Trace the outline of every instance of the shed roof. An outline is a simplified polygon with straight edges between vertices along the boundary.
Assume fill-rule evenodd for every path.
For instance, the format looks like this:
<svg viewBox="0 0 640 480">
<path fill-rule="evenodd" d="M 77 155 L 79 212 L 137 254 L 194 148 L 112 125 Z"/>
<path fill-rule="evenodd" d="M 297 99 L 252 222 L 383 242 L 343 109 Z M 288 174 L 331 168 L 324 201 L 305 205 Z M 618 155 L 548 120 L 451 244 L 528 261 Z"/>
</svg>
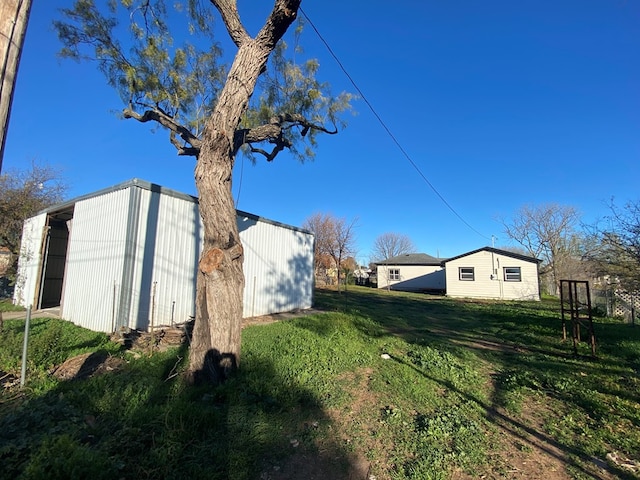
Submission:
<svg viewBox="0 0 640 480">
<path fill-rule="evenodd" d="M 483 251 L 487 251 L 493 253 L 498 254 L 533 263 L 541 263 L 542 260 L 529 256 L 491 247 L 486 246 L 457 256 L 442 260 L 442 265 L 448 262 Z"/>
<path fill-rule="evenodd" d="M 87 194 L 85 194 L 59 204 L 49 207 L 37 213 L 39 214 L 56 212 L 67 209 L 74 206 L 78 202 L 128 188 L 133 186 L 165 195 L 181 199 L 195 203 L 199 203 L 198 198 L 194 196 L 180 192 L 137 178 L 133 178 L 124 182 Z M 288 229 L 305 233 L 310 234 L 313 233 L 301 228 L 272 220 L 250 213 L 236 209 L 237 216 L 247 217 L 256 221 L 260 221 Z"/>
<path fill-rule="evenodd" d="M 405 254 L 390 258 L 380 262 L 376 262 L 376 265 L 424 265 L 428 266 L 441 265 L 444 259 L 437 258 L 424 253 L 412 253 L 408 254 Z"/>
</svg>

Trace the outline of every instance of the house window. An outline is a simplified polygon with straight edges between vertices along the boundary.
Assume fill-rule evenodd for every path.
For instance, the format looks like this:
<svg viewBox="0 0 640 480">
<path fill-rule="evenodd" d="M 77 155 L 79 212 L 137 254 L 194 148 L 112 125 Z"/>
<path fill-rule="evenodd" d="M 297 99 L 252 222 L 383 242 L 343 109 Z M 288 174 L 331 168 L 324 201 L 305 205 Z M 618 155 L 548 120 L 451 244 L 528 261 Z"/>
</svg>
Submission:
<svg viewBox="0 0 640 480">
<path fill-rule="evenodd" d="M 396 280 L 394 281 L 400 280 L 400 270 L 398 269 L 390 269 L 389 272 L 389 280 Z"/>
<path fill-rule="evenodd" d="M 504 280 L 507 281 L 520 282 L 521 280 L 521 268 L 519 267 L 504 267 L 503 272 L 504 270 Z"/>
<path fill-rule="evenodd" d="M 462 281 L 474 281 L 474 268 L 472 267 L 459 267 L 459 280 Z"/>
</svg>

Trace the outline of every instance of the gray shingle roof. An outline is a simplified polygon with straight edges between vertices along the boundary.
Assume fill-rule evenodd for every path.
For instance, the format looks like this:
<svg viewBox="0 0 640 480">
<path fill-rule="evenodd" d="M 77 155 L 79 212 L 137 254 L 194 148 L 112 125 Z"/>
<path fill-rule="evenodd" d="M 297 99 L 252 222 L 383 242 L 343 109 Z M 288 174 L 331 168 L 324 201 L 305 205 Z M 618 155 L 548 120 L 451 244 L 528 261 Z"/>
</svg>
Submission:
<svg viewBox="0 0 640 480">
<path fill-rule="evenodd" d="M 535 263 L 541 263 L 542 260 L 529 256 L 516 253 L 492 247 L 484 247 L 447 259 L 443 259 L 443 264 L 449 261 L 455 260 L 466 256 L 474 254 L 481 251 L 486 251 L 530 262 Z"/>
<path fill-rule="evenodd" d="M 394 257 L 380 262 L 376 262 L 376 265 L 440 265 L 444 259 L 437 258 L 424 253 L 413 253 L 409 254 L 405 254 Z"/>
</svg>

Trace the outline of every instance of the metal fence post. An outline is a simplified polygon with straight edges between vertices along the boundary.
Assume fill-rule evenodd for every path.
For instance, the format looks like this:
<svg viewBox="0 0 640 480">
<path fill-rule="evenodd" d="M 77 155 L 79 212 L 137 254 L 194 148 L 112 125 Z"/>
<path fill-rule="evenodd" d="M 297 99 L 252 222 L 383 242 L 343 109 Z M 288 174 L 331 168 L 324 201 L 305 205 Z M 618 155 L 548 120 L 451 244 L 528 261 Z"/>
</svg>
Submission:
<svg viewBox="0 0 640 480">
<path fill-rule="evenodd" d="M 23 343 L 22 364 L 21 373 L 20 386 L 23 387 L 25 383 L 26 375 L 27 352 L 28 348 L 28 344 L 29 330 L 31 314 L 31 304 L 27 309 L 25 324 L 24 339 Z"/>
</svg>

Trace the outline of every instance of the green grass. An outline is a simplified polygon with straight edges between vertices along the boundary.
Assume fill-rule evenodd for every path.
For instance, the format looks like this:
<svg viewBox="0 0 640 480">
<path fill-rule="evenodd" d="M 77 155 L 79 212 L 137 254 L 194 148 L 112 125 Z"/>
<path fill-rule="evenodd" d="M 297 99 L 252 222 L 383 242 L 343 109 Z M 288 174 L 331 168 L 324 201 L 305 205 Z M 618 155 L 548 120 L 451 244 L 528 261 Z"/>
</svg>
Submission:
<svg viewBox="0 0 640 480">
<path fill-rule="evenodd" d="M 107 335 L 78 328 L 71 323 L 63 320 L 43 318 L 35 318 L 30 321 L 30 333 L 28 345 L 28 370 L 31 377 L 44 378 L 49 370 L 69 358 L 78 354 L 106 349 L 110 353 L 115 353 L 120 348 L 109 341 Z M 0 351 L 0 370 L 7 372 L 16 372 L 20 370 L 24 340 L 25 320 L 5 320 L 2 332 L 0 332 L 0 340 L 2 344 Z"/>
<path fill-rule="evenodd" d="M 566 455 L 565 463 L 575 478 L 591 478 L 595 458 L 604 460 L 610 451 L 640 461 L 640 328 L 606 319 L 597 319 L 598 358 L 592 358 L 586 345 L 574 356 L 571 343 L 562 342 L 559 307 L 553 298 L 538 302 L 480 302 L 350 287 L 346 295 L 327 290 L 316 291 L 316 307 L 328 312 L 244 329 L 241 370 L 220 387 L 189 387 L 171 373 L 184 367 L 186 352 L 183 348 L 134 358 L 104 336 L 52 319 L 34 319 L 30 342 L 29 382 L 24 390 L 9 389 L 0 394 L 0 458 L 5 478 L 102 478 L 243 479 L 266 478 L 273 472 L 283 472 L 301 458 L 322 466 L 331 478 L 347 478 L 348 467 L 359 457 L 370 461 L 370 473 L 378 479 L 445 479 L 457 472 L 497 477 L 503 465 L 495 458 L 510 459 L 509 444 L 528 455 L 536 451 L 529 437 L 542 438 Z M 119 369 L 83 380 L 57 381 L 46 372 L 70 356 L 89 351 L 100 351 L 126 359 Z M 0 335 L 0 370 L 18 375 L 24 322 L 10 320 Z M 613 463 L 608 470 L 618 478 L 637 478 Z M 506 432 L 514 442 L 500 442 Z M 531 421 L 539 413 L 544 421 Z"/>
<path fill-rule="evenodd" d="M 25 311 L 23 310 L 26 310 L 22 307 L 14 305 L 10 299 L 1 299 L 0 302 L 0 312 Z"/>
</svg>

